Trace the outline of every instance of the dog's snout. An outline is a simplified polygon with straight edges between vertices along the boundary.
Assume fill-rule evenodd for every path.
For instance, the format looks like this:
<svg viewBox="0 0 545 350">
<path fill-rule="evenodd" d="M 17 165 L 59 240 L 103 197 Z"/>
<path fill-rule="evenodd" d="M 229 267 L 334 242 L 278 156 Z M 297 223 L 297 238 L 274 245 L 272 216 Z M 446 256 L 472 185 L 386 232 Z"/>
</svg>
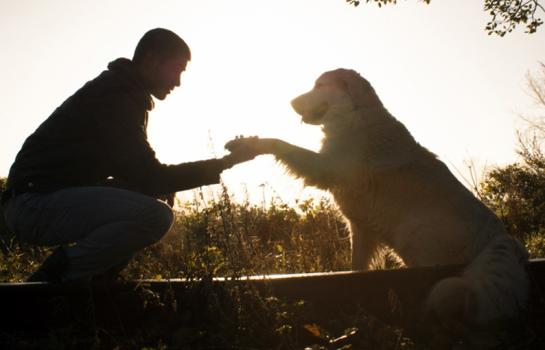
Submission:
<svg viewBox="0 0 545 350">
<path fill-rule="evenodd" d="M 302 95 L 295 98 L 291 101 L 291 105 L 292 107 L 298 114 L 303 115 L 305 111 L 303 100 L 303 96 Z"/>
<path fill-rule="evenodd" d="M 293 108 L 298 114 L 302 116 L 303 122 L 311 124 L 318 124 L 327 112 L 329 108 L 329 104 L 325 101 L 316 101 L 316 98 L 311 97 L 310 93 L 306 93 L 297 97 L 290 102 Z"/>
</svg>

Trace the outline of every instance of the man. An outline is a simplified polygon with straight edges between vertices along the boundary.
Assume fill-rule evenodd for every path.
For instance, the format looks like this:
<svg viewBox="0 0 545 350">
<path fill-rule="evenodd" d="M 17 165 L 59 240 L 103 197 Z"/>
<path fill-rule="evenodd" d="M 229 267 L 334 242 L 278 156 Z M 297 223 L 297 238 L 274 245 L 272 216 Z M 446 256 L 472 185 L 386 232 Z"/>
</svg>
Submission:
<svg viewBox="0 0 545 350">
<path fill-rule="evenodd" d="M 238 163 L 253 159 L 256 155 L 249 149 L 239 148 L 223 158 L 173 165 L 160 164 L 148 142 L 146 132 L 148 113 L 153 107 L 152 96 L 162 101 L 176 87 L 180 86 L 180 77 L 191 57 L 189 46 L 178 36 L 169 30 L 158 28 L 146 33 L 138 43 L 132 60 L 120 58 L 110 63 L 107 70 L 86 84 L 59 107 L 52 114 L 25 142 L 10 170 L 6 190 L 2 197 L 5 218 L 9 229 L 19 240 L 38 245 L 53 246 L 60 245 L 28 280 L 56 282 L 86 279 L 107 273 L 125 265 L 135 252 L 159 240 L 170 229 L 173 219 L 172 210 L 167 204 L 155 198 L 168 197 L 171 193 L 219 182 L 220 173 Z"/>
</svg>

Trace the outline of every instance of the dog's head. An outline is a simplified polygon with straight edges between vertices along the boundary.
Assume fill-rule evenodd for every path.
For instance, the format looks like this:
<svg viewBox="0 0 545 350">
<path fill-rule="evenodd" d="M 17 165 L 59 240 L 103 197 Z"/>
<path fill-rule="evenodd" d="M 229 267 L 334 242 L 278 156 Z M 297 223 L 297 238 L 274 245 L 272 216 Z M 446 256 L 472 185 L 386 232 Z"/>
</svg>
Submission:
<svg viewBox="0 0 545 350">
<path fill-rule="evenodd" d="M 302 116 L 302 119 L 305 123 L 317 125 L 327 123 L 330 119 L 341 117 L 355 110 L 363 108 L 375 108 L 380 102 L 374 90 L 368 82 L 353 70 L 341 69 L 336 69 L 322 74 L 317 80 L 312 90 L 297 97 L 291 102 L 292 106 L 296 112 Z"/>
</svg>

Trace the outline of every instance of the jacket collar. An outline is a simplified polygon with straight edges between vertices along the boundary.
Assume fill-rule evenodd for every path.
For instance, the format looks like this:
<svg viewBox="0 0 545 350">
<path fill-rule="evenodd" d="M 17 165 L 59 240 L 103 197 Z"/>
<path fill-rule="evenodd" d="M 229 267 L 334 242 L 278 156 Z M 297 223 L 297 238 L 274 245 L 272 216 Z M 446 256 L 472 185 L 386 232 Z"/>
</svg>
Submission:
<svg viewBox="0 0 545 350">
<path fill-rule="evenodd" d="M 133 97 L 140 103 L 149 111 L 153 109 L 154 103 L 150 93 L 146 87 L 145 83 L 143 78 L 136 68 L 133 62 L 126 58 L 119 58 L 107 64 L 108 70 L 112 72 L 121 74 L 130 84 L 133 87 L 132 92 Z"/>
</svg>

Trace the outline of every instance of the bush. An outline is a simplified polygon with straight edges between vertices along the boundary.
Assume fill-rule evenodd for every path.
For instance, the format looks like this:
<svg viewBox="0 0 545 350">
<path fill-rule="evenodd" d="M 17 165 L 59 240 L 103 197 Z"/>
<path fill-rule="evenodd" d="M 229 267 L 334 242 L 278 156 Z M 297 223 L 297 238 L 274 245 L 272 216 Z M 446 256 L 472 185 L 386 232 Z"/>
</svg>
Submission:
<svg viewBox="0 0 545 350">
<path fill-rule="evenodd" d="M 518 139 L 518 147 L 517 152 L 521 158 L 518 162 L 502 167 L 497 167 L 488 172 L 479 187 L 478 191 L 481 198 L 503 221 L 508 231 L 512 234 L 525 242 L 532 258 L 545 257 L 541 242 L 545 233 L 545 157 L 543 143 L 545 139 L 545 87 L 545 64 L 540 62 L 540 74 L 536 77 L 528 74 L 527 83 L 530 93 L 542 114 L 537 116 L 522 118 L 528 124 L 526 129 L 517 133 Z"/>
</svg>

